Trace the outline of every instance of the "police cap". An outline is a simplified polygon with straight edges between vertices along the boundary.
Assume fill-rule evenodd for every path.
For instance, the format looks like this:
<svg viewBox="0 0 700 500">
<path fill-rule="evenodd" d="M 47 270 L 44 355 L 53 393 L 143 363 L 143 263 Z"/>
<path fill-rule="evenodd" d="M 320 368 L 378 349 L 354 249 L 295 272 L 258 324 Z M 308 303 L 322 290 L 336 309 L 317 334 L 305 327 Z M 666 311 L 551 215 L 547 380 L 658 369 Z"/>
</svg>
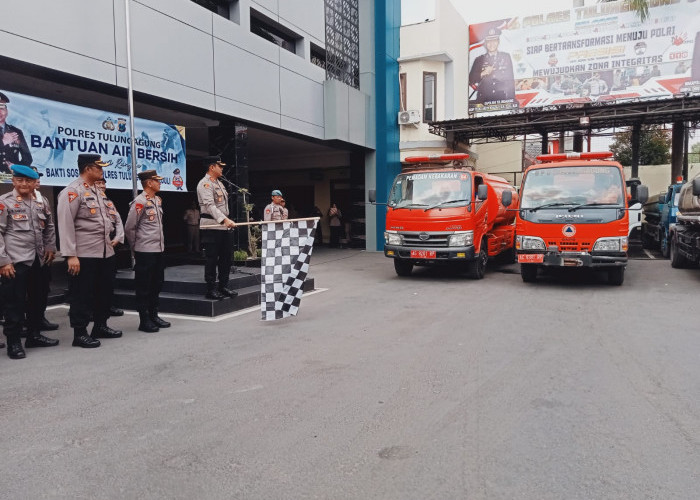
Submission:
<svg viewBox="0 0 700 500">
<path fill-rule="evenodd" d="M 498 28 L 493 28 L 489 29 L 485 38 L 485 40 L 492 40 L 499 39 L 499 38 L 501 34 L 501 30 Z"/>
<path fill-rule="evenodd" d="M 218 164 L 222 166 L 223 166 L 227 165 L 225 163 L 221 161 L 221 157 L 218 155 L 213 155 L 215 156 L 210 156 L 204 157 L 203 161 L 205 166 L 209 166 L 214 164 Z"/>
<path fill-rule="evenodd" d="M 271 196 L 278 196 L 282 197 L 283 196 L 281 191 L 276 189 L 271 192 Z"/>
<path fill-rule="evenodd" d="M 100 167 L 105 167 L 111 165 L 111 161 L 105 162 L 101 160 L 101 155 L 97 154 L 79 154 L 77 161 L 78 167 L 81 168 L 93 164 Z"/>
<path fill-rule="evenodd" d="M 13 177 L 18 177 L 34 179 L 38 179 L 39 177 L 38 173 L 31 168 L 27 166 L 21 165 L 12 165 L 11 168 L 13 172 Z"/>
<path fill-rule="evenodd" d="M 10 100 L 4 93 L 0 92 L 0 104 L 5 104 L 10 102 Z"/>
<path fill-rule="evenodd" d="M 152 169 L 150 170 L 146 170 L 138 173 L 138 178 L 142 181 L 149 179 L 161 180 L 164 178 L 162 177 L 157 175 L 157 174 L 156 170 Z"/>
</svg>

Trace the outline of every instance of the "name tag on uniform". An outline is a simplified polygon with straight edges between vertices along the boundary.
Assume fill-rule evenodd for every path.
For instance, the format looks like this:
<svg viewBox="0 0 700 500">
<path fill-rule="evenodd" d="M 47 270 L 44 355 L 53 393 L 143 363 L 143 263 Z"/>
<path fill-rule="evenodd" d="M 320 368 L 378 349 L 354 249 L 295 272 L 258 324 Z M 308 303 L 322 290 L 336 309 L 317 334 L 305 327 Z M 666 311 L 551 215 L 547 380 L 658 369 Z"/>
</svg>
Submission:
<svg viewBox="0 0 700 500">
<path fill-rule="evenodd" d="M 28 215 L 23 213 L 19 213 L 21 214 L 13 214 L 12 217 L 15 220 L 28 220 Z"/>
</svg>

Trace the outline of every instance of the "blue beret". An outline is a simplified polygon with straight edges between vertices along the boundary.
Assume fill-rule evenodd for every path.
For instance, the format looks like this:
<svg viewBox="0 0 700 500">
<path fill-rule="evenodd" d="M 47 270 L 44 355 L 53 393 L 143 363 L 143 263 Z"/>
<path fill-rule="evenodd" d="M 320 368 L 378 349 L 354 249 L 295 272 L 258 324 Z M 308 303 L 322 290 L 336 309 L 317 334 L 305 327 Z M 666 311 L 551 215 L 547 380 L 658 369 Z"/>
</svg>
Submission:
<svg viewBox="0 0 700 500">
<path fill-rule="evenodd" d="M 271 192 L 271 196 L 283 196 L 281 191 L 279 190 L 274 190 Z"/>
<path fill-rule="evenodd" d="M 23 177 L 33 179 L 39 179 L 38 173 L 31 168 L 23 165 L 12 165 L 11 168 L 13 172 L 13 177 Z"/>
</svg>

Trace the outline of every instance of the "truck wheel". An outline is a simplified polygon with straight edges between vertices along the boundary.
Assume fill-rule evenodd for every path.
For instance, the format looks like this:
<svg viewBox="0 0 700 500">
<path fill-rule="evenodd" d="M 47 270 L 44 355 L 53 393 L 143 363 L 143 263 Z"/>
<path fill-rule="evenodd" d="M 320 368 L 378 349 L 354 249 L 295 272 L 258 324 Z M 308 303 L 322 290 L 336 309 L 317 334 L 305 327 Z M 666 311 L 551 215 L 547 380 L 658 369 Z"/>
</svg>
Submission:
<svg viewBox="0 0 700 500">
<path fill-rule="evenodd" d="M 475 259 L 468 264 L 468 274 L 470 278 L 475 279 L 483 279 L 486 269 L 487 262 L 488 260 L 487 245 L 485 241 L 483 241 L 479 252 Z"/>
<path fill-rule="evenodd" d="M 668 239 L 668 235 L 667 231 L 664 231 L 661 237 L 660 242 L 660 247 L 661 253 L 664 258 L 668 259 L 670 254 L 670 248 Z"/>
<path fill-rule="evenodd" d="M 538 266 L 535 264 L 521 264 L 521 277 L 523 282 L 530 283 L 537 281 Z"/>
<path fill-rule="evenodd" d="M 395 271 L 398 276 L 410 276 L 412 271 L 413 266 L 412 262 L 398 259 L 394 258 L 394 263 Z"/>
<path fill-rule="evenodd" d="M 670 242 L 670 254 L 671 266 L 674 268 L 682 268 L 686 267 L 688 263 L 687 259 L 678 252 L 677 243 L 673 237 Z"/>
<path fill-rule="evenodd" d="M 616 267 L 609 270 L 608 275 L 608 284 L 616 286 L 620 286 L 624 283 L 624 279 L 625 267 Z"/>
</svg>

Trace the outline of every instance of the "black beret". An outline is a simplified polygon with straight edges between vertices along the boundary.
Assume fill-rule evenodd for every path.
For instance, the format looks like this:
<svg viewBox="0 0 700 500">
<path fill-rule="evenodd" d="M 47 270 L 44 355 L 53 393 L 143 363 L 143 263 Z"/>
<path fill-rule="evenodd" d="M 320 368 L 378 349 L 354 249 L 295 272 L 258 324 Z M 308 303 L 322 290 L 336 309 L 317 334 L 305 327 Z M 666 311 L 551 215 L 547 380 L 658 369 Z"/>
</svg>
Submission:
<svg viewBox="0 0 700 500">
<path fill-rule="evenodd" d="M 156 170 L 152 169 L 150 170 L 146 170 L 138 173 L 137 175 L 139 179 L 143 181 L 143 180 L 150 179 L 161 180 L 164 178 L 162 177 L 157 175 L 157 174 Z"/>
<path fill-rule="evenodd" d="M 0 92 L 0 103 L 9 103 L 10 101 L 10 100 L 4 93 Z"/>
</svg>

